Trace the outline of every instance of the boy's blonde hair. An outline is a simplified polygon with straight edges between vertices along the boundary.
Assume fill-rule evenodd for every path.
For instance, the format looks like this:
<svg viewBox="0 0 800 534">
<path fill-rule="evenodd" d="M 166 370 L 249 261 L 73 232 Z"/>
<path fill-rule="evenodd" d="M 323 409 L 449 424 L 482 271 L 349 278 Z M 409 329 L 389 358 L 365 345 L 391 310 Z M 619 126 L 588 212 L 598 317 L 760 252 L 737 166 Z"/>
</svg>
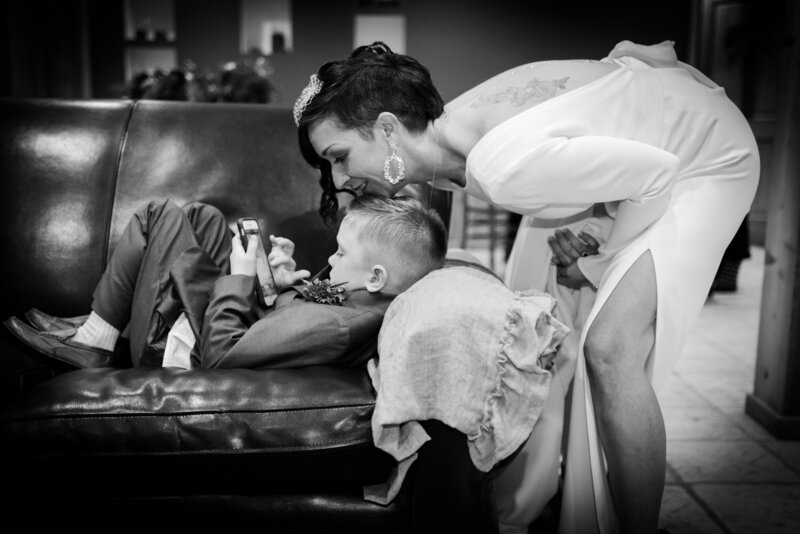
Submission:
<svg viewBox="0 0 800 534">
<path fill-rule="evenodd" d="M 403 291 L 431 271 L 444 265 L 448 240 L 446 227 L 436 211 L 425 207 L 416 199 L 406 196 L 388 198 L 371 195 L 363 195 L 354 199 L 347 208 L 346 217 L 350 222 L 355 224 L 360 239 L 367 241 L 370 251 L 383 263 L 389 263 L 390 276 L 394 277 Z"/>
</svg>

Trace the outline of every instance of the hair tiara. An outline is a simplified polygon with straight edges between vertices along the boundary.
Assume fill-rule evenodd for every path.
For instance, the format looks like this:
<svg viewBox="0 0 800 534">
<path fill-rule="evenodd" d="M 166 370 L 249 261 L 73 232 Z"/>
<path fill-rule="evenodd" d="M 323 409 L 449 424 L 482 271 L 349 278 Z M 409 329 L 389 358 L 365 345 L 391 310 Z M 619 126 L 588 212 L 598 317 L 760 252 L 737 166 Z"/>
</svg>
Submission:
<svg viewBox="0 0 800 534">
<path fill-rule="evenodd" d="M 380 55 L 389 54 L 393 51 L 384 43 L 380 41 L 377 41 L 367 47 L 367 51 L 368 50 L 376 55 Z"/>
<path fill-rule="evenodd" d="M 316 74 L 312 74 L 308 84 L 302 91 L 294 105 L 293 114 L 296 125 L 297 127 L 305 110 L 312 100 L 322 89 L 323 83 Z"/>
</svg>

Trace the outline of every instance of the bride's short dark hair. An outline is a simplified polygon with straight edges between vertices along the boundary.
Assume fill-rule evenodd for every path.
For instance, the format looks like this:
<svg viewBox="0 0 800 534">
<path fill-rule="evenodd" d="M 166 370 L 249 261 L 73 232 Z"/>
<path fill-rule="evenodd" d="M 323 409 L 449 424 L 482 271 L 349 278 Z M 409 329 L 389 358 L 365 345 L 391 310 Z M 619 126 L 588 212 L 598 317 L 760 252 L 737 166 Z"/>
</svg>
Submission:
<svg viewBox="0 0 800 534">
<path fill-rule="evenodd" d="M 334 221 L 338 211 L 337 190 L 333 181 L 329 162 L 318 156 L 309 141 L 309 127 L 322 120 L 333 119 L 340 128 L 354 129 L 367 139 L 371 139 L 374 122 L 380 113 L 386 111 L 393 113 L 410 132 L 424 131 L 429 122 L 443 114 L 444 102 L 432 81 L 428 69 L 412 57 L 395 53 L 384 43 L 379 41 L 372 44 L 358 47 L 347 58 L 323 64 L 316 74 L 322 84 L 320 92 L 313 97 L 303 112 L 298 125 L 299 144 L 303 156 L 310 165 L 320 169 L 321 174 L 320 183 L 323 189 L 319 212 L 328 223 Z"/>
</svg>

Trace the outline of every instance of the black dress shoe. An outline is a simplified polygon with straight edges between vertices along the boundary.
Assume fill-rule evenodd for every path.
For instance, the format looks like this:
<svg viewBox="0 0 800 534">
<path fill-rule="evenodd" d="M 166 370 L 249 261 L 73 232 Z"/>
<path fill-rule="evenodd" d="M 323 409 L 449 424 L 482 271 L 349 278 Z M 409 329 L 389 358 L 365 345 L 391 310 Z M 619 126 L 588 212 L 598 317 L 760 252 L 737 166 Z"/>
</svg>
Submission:
<svg viewBox="0 0 800 534">
<path fill-rule="evenodd" d="M 67 334 L 45 332 L 36 330 L 16 317 L 12 317 L 3 322 L 10 332 L 30 347 L 45 355 L 78 368 L 113 367 L 113 352 L 88 346 L 70 340 Z M 64 331 L 74 333 L 74 328 Z"/>
<path fill-rule="evenodd" d="M 44 312 L 36 308 L 32 308 L 25 313 L 26 320 L 35 328 L 41 331 L 48 332 L 57 332 L 79 327 L 86 321 L 88 315 L 66 318 L 55 317 Z"/>
</svg>

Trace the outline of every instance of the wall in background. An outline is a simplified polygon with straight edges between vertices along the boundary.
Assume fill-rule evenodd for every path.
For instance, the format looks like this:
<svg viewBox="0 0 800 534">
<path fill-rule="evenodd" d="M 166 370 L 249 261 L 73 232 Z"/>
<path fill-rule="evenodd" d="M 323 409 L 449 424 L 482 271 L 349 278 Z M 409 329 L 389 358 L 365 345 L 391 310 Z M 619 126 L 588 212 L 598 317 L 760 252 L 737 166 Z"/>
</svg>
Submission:
<svg viewBox="0 0 800 534">
<path fill-rule="evenodd" d="M 354 21 L 356 14 L 397 14 L 406 16 L 407 52 L 428 66 L 446 101 L 480 81 L 503 70 L 530 61 L 565 58 L 600 58 L 623 38 L 651 44 L 668 38 L 676 41 L 679 54 L 685 59 L 688 48 L 692 0 L 670 0 L 598 2 L 569 2 L 502 0 L 472 2 L 460 0 L 400 0 L 397 6 L 364 8 L 362 0 L 292 0 L 293 52 L 272 55 L 279 102 L 290 105 L 322 62 L 348 55 L 353 46 Z M 1 22 L 0 57 L 8 68 L 0 77 L 0 94 L 17 96 L 110 97 L 110 87 L 124 81 L 124 0 L 4 0 L 0 5 Z M 240 56 L 239 2 L 228 0 L 174 0 L 177 61 L 193 60 L 200 68 L 213 69 Z"/>
<path fill-rule="evenodd" d="M 538 60 L 572 58 L 600 58 L 620 40 L 628 39 L 651 44 L 667 39 L 675 40 L 679 56 L 687 57 L 692 0 L 655 0 L 644 3 L 631 1 L 607 2 L 567 2 L 502 0 L 474 2 L 459 0 L 406 0 L 402 7 L 370 10 L 358 9 L 358 0 L 293 0 L 295 32 L 294 51 L 291 55 L 274 57 L 276 82 L 282 88 L 283 100 L 290 104 L 307 82 L 309 77 L 323 62 L 345 56 L 352 50 L 353 21 L 356 13 L 404 14 L 407 18 L 407 52 L 429 67 L 434 80 L 446 101 L 488 77 L 520 64 Z"/>
<path fill-rule="evenodd" d="M 65 0 L 57 2 L 52 0 L 5 0 L 0 3 L 0 95 L 82 98 L 91 92 L 89 64 L 88 58 L 84 57 L 88 42 L 88 31 L 84 21 L 88 10 L 82 0 Z"/>
<path fill-rule="evenodd" d="M 193 60 L 200 68 L 216 70 L 221 64 L 239 59 L 240 29 L 239 1 L 205 0 L 174 0 L 176 15 L 176 43 L 179 65 L 188 60 Z"/>
<path fill-rule="evenodd" d="M 552 59 L 601 58 L 620 40 L 627 39 L 643 43 L 654 43 L 669 39 L 675 40 L 679 56 L 685 57 L 690 27 L 690 2 L 685 0 L 637 2 L 550 2 L 540 1 L 518 2 L 505 0 L 480 2 L 461 2 L 457 0 L 438 0 L 434 2 L 408 2 L 409 54 L 418 58 L 430 68 L 445 100 L 449 100 L 481 81 L 504 70 L 527 62 Z"/>
</svg>

